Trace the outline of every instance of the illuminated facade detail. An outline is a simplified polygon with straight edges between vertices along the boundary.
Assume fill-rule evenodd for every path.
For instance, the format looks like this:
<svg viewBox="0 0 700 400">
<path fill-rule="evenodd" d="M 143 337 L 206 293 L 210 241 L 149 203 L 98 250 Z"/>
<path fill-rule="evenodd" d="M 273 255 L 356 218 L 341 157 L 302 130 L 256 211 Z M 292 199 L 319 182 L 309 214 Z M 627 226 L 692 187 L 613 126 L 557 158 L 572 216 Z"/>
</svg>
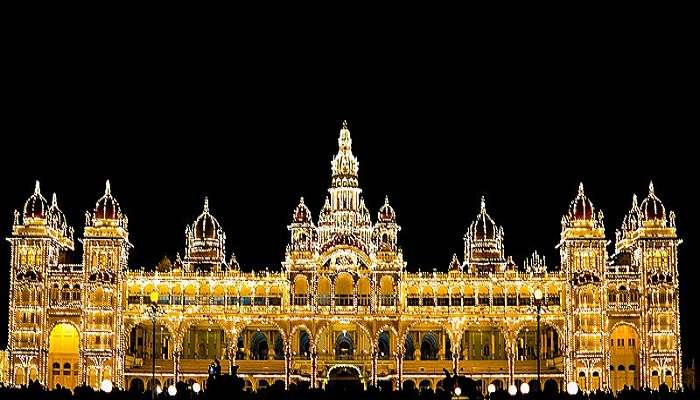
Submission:
<svg viewBox="0 0 700 400">
<path fill-rule="evenodd" d="M 585 390 L 626 385 L 658 387 L 661 381 L 676 389 L 682 382 L 678 299 L 677 238 L 674 213 L 667 211 L 651 185 L 648 196 L 639 204 L 636 197 L 616 236 L 615 252 L 608 256 L 602 212 L 597 212 L 581 187 L 562 220 L 559 269 L 548 269 L 544 258 L 535 253 L 519 267 L 505 252 L 504 232 L 487 211 L 486 199 L 465 234 L 463 261 L 455 253 L 444 272 L 408 272 L 398 240 L 397 214 L 387 196 L 374 219 L 363 199 L 349 128 L 344 122 L 338 140 L 338 151 L 331 161 L 331 186 L 316 221 L 302 197 L 291 215 L 290 236 L 280 273 L 266 268 L 243 273 L 235 256 L 225 250 L 226 235 L 206 198 L 200 215 L 186 228 L 184 258 L 163 259 L 152 272 L 127 267 L 129 251 L 128 220 L 107 183 L 104 194 L 85 218 L 82 264 L 66 264 L 65 254 L 74 249 L 73 234 L 54 195 L 50 204 L 43 196 L 38 184 L 21 212 L 15 211 L 11 242 L 9 347 L 5 363 L 9 381 L 17 385 L 35 378 L 50 386 L 87 383 L 97 388 L 103 379 L 111 379 L 127 388 L 167 385 L 176 380 L 205 382 L 208 363 L 218 357 L 225 372 L 232 364 L 253 390 L 280 381 L 285 384 L 305 382 L 316 388 L 338 379 L 354 378 L 366 385 L 437 387 L 444 376 L 443 369 L 455 370 L 480 382 L 483 391 L 490 383 L 502 388 L 537 378 L 536 288 L 544 294 L 539 354 L 542 381 L 552 380 L 560 387 L 574 379 Z M 155 335 L 146 309 L 153 295 L 163 314 L 156 319 Z M 156 382 L 151 382 L 151 362 L 156 359 Z"/>
</svg>

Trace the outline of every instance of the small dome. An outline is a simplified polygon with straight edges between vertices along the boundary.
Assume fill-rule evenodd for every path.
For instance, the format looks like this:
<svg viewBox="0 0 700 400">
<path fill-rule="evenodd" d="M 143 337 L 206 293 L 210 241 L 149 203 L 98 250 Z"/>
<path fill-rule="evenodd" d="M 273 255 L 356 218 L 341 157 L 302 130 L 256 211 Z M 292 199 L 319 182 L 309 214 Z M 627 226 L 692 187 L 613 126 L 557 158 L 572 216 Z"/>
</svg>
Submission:
<svg viewBox="0 0 700 400">
<path fill-rule="evenodd" d="M 498 227 L 492 218 L 486 213 L 485 199 L 482 195 L 481 202 L 481 210 L 476 219 L 471 226 L 471 230 L 473 233 L 473 240 L 496 240 L 498 233 Z"/>
<path fill-rule="evenodd" d="M 23 218 L 38 219 L 45 219 L 49 210 L 49 205 L 47 200 L 43 196 L 40 191 L 40 185 L 38 179 L 35 184 L 35 189 L 33 194 L 29 197 L 25 203 L 24 207 Z"/>
<path fill-rule="evenodd" d="M 650 182 L 649 187 L 649 193 L 647 197 L 643 200 L 639 208 L 640 210 L 641 217 L 643 221 L 664 221 L 666 218 L 666 213 L 665 208 L 662 202 L 655 194 L 653 183 L 654 182 Z"/>
<path fill-rule="evenodd" d="M 67 227 L 67 221 L 64 213 L 60 209 L 57 204 L 57 198 L 55 193 L 53 193 L 52 198 L 52 202 L 51 206 L 48 211 L 48 222 L 51 227 L 60 231 L 64 231 Z"/>
<path fill-rule="evenodd" d="M 220 232 L 220 226 L 216 218 L 209 213 L 209 207 L 208 198 L 205 197 L 203 212 L 198 216 L 193 225 L 194 231 L 194 239 L 218 239 Z"/>
<path fill-rule="evenodd" d="M 295 210 L 293 216 L 293 222 L 298 223 L 311 223 L 311 215 L 310 211 L 304 202 L 304 198 L 301 196 L 300 201 Z"/>
<path fill-rule="evenodd" d="M 379 209 L 378 218 L 380 222 L 392 223 L 396 221 L 396 216 L 395 212 L 393 208 L 389 203 L 388 195 L 386 196 L 384 205 Z"/>
<path fill-rule="evenodd" d="M 97 201 L 95 209 L 95 218 L 103 220 L 116 220 L 120 219 L 121 215 L 120 207 L 117 200 L 112 196 L 111 191 L 111 186 L 109 180 L 107 180 L 105 186 L 105 192 L 103 196 Z"/>
<path fill-rule="evenodd" d="M 458 272 L 462 271 L 462 267 L 455 253 L 453 256 L 449 266 L 449 271 L 453 271 Z"/>
<path fill-rule="evenodd" d="M 592 202 L 585 196 L 583 184 L 580 182 L 578 193 L 575 199 L 570 203 L 569 212 L 569 218 L 572 220 L 594 220 L 595 216 L 594 209 Z"/>
</svg>

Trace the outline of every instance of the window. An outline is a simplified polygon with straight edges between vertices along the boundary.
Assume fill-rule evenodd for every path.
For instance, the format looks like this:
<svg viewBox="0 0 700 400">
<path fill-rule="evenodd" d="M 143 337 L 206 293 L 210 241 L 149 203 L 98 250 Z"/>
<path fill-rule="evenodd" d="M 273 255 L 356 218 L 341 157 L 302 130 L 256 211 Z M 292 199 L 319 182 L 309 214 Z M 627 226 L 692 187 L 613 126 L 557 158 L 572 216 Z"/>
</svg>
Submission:
<svg viewBox="0 0 700 400">
<path fill-rule="evenodd" d="M 637 341 L 633 338 L 629 338 L 631 339 L 628 339 L 628 346 L 633 347 L 635 347 L 635 342 Z"/>
<path fill-rule="evenodd" d="M 464 302 L 464 306 L 473 306 L 475 305 L 475 301 L 474 297 L 465 297 L 463 301 Z"/>
<path fill-rule="evenodd" d="M 617 346 L 620 347 L 624 347 L 624 339 L 617 339 Z"/>
<path fill-rule="evenodd" d="M 632 364 L 633 365 L 629 365 L 628 370 L 633 371 L 637 370 L 636 369 L 636 365 Z"/>
<path fill-rule="evenodd" d="M 60 364 L 56 362 L 52 364 L 52 375 L 60 375 Z"/>
<path fill-rule="evenodd" d="M 435 301 L 434 298 L 430 297 L 427 297 L 423 298 L 423 306 L 433 306 L 435 305 Z"/>
<path fill-rule="evenodd" d="M 619 370 L 617 371 L 624 371 L 625 369 L 624 365 L 619 365 L 617 369 Z"/>
<path fill-rule="evenodd" d="M 270 297 L 268 300 L 270 306 L 280 306 L 281 304 L 281 297 Z"/>
<path fill-rule="evenodd" d="M 610 347 L 614 347 L 614 339 L 610 339 Z"/>
<path fill-rule="evenodd" d="M 303 306 L 307 305 L 308 301 L 308 299 L 307 297 L 303 295 L 301 296 L 298 295 L 294 297 L 294 305 L 299 306 Z"/>
<path fill-rule="evenodd" d="M 71 364 L 69 363 L 65 363 L 63 367 L 63 375 L 70 375 Z"/>
<path fill-rule="evenodd" d="M 439 297 L 437 300 L 437 305 L 440 306 L 448 306 L 449 304 L 449 298 L 445 297 Z"/>
<path fill-rule="evenodd" d="M 407 305 L 410 306 L 418 306 L 419 304 L 419 298 L 415 297 L 411 297 L 407 298 Z"/>
<path fill-rule="evenodd" d="M 454 306 L 461 306 L 462 304 L 462 299 L 458 297 L 452 297 L 451 300 L 451 305 Z"/>
</svg>

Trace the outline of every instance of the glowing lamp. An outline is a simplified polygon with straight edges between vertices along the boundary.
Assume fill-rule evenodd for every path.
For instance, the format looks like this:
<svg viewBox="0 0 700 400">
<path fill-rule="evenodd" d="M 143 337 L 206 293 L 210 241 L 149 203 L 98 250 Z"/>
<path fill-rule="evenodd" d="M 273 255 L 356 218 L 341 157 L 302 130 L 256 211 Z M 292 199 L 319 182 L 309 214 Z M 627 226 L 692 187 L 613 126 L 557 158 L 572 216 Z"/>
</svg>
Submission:
<svg viewBox="0 0 700 400">
<path fill-rule="evenodd" d="M 168 387 L 167 391 L 169 395 L 174 397 L 177 393 L 177 390 L 174 384 L 173 384 Z"/>
<path fill-rule="evenodd" d="M 456 396 L 460 396 L 462 392 L 461 388 L 460 387 L 456 387 L 454 390 L 454 393 Z"/>
<path fill-rule="evenodd" d="M 487 388 L 488 393 L 490 394 L 495 392 L 496 390 L 496 386 L 493 384 L 489 384 Z"/>
<path fill-rule="evenodd" d="M 156 388 L 156 392 L 157 394 L 161 394 L 162 393 L 162 389 L 160 385 L 157 385 Z"/>
<path fill-rule="evenodd" d="M 511 396 L 515 396 L 517 393 L 517 388 L 515 384 L 510 384 L 508 388 L 508 392 Z"/>
<path fill-rule="evenodd" d="M 529 393 L 530 389 L 529 385 L 527 382 L 523 382 L 520 387 L 520 392 L 525 395 Z"/>
<path fill-rule="evenodd" d="M 200 383 L 196 382 L 192 384 L 192 389 L 194 393 L 199 393 L 201 389 Z"/>
<path fill-rule="evenodd" d="M 534 296 L 536 300 L 541 300 L 543 298 L 543 294 L 542 290 L 538 289 L 537 288 L 534 292 Z"/>
<path fill-rule="evenodd" d="M 101 390 L 106 393 L 110 393 L 112 391 L 113 387 L 111 380 L 107 379 L 106 379 L 101 382 L 100 387 Z"/>
<path fill-rule="evenodd" d="M 150 295 L 150 299 L 151 303 L 157 303 L 159 299 L 159 295 L 157 291 L 152 291 Z"/>
<path fill-rule="evenodd" d="M 578 393 L 579 389 L 578 385 L 577 383 L 572 381 L 568 383 L 566 389 L 568 394 L 572 396 L 574 396 Z"/>
</svg>

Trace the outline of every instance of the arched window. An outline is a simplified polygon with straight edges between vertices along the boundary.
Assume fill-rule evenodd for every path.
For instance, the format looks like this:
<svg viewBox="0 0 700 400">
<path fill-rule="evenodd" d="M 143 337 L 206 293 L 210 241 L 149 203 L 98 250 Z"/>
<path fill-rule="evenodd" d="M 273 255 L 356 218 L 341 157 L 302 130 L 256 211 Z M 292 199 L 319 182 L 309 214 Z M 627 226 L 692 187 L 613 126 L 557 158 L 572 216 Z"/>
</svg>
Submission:
<svg viewBox="0 0 700 400">
<path fill-rule="evenodd" d="M 625 369 L 624 365 L 619 365 L 617 369 L 619 370 L 617 371 L 624 371 Z"/>
<path fill-rule="evenodd" d="M 55 375 L 60 375 L 60 370 L 61 368 L 59 363 L 57 362 L 56 362 L 52 364 L 52 375 L 57 376 Z"/>
<path fill-rule="evenodd" d="M 63 375 L 70 375 L 71 371 L 71 364 L 67 362 L 63 366 Z"/>
</svg>

